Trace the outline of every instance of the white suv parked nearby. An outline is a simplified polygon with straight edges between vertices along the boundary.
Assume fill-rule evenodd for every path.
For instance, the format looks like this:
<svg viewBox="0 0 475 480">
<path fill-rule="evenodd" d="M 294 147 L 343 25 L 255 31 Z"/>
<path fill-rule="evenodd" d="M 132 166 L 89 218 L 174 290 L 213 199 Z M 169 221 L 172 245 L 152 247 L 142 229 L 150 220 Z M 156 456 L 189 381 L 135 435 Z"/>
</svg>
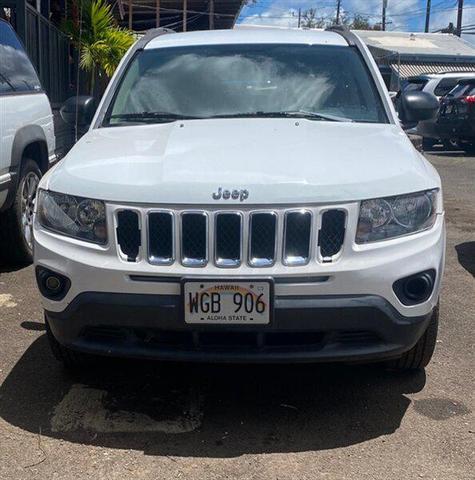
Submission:
<svg viewBox="0 0 475 480">
<path fill-rule="evenodd" d="M 423 368 L 431 358 L 437 335 L 439 291 L 444 262 L 445 229 L 440 177 L 430 163 L 416 151 L 401 127 L 377 67 L 364 44 L 347 30 L 303 31 L 265 29 L 166 34 L 162 29 L 150 32 L 131 49 L 116 72 L 86 134 L 40 184 L 35 221 L 35 260 L 37 280 L 43 300 L 48 335 L 54 354 L 69 366 L 80 364 L 91 354 L 173 360 L 258 362 L 309 361 L 390 361 L 393 367 L 406 369 Z M 421 91 L 400 96 L 400 116 L 406 126 L 434 115 L 439 104 L 434 97 Z M 62 112 L 67 120 L 77 106 L 81 124 L 89 121 L 91 100 L 83 97 L 69 102 Z"/>
<path fill-rule="evenodd" d="M 0 262 L 27 262 L 32 260 L 33 248 L 33 214 L 36 191 L 40 179 L 54 161 L 55 144 L 52 111 L 47 97 L 42 88 L 36 73 L 12 27 L 5 21 L 0 18 Z"/>
</svg>

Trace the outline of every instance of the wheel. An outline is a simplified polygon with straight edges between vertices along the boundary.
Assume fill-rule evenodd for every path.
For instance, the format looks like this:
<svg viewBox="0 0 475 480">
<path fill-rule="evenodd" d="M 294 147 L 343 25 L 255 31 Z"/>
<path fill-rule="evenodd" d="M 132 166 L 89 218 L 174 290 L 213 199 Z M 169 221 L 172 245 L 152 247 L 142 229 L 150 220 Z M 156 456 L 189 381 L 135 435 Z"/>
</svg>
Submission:
<svg viewBox="0 0 475 480">
<path fill-rule="evenodd" d="M 425 332 L 413 348 L 398 358 L 386 363 L 386 367 L 401 371 L 411 371 L 425 368 L 429 363 L 432 357 L 436 343 L 438 328 L 439 308 L 438 305 L 434 308 L 430 322 Z"/>
<path fill-rule="evenodd" d="M 56 339 L 53 334 L 45 316 L 46 332 L 50 348 L 55 358 L 63 364 L 66 369 L 73 372 L 77 372 L 93 364 L 93 356 L 74 351 L 61 345 Z"/>
<path fill-rule="evenodd" d="M 471 143 L 468 143 L 464 145 L 464 150 L 470 155 L 475 155 L 475 142 Z"/>
<path fill-rule="evenodd" d="M 423 150 L 429 150 L 433 148 L 436 142 L 436 140 L 432 138 L 427 137 L 423 137 L 422 144 Z"/>
<path fill-rule="evenodd" d="M 13 204 L 10 209 L 3 213 L 0 217 L 0 260 L 5 263 L 30 263 L 33 259 L 33 213 L 35 204 L 37 188 L 42 175 L 37 163 L 27 158 L 23 160 L 19 183 Z"/>
<path fill-rule="evenodd" d="M 449 138 L 451 139 L 444 139 L 442 142 L 443 145 L 446 150 L 457 150 L 460 148 L 459 144 L 458 139 L 454 138 Z"/>
</svg>

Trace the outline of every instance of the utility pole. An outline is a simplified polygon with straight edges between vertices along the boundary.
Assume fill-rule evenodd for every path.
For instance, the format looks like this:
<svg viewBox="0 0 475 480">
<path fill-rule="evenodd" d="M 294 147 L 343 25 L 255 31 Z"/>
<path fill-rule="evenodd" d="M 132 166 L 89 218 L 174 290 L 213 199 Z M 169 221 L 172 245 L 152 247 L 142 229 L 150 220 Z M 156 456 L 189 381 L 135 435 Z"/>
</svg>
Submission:
<svg viewBox="0 0 475 480">
<path fill-rule="evenodd" d="M 187 0 L 183 0 L 183 32 L 186 32 L 187 30 Z"/>
<path fill-rule="evenodd" d="M 158 28 L 160 25 L 160 0 L 156 0 L 156 27 Z"/>
<path fill-rule="evenodd" d="M 214 4 L 214 0 L 210 0 L 209 7 L 209 30 L 213 30 L 214 28 L 214 15 L 215 17 L 214 8 L 215 8 Z"/>
<path fill-rule="evenodd" d="M 382 7 L 382 30 L 385 31 L 386 29 L 386 12 L 388 0 L 383 0 Z"/>
<path fill-rule="evenodd" d="M 462 28 L 462 24 L 463 8 L 464 0 L 458 0 L 458 7 L 457 18 L 456 35 L 460 37 L 461 36 Z"/>
<path fill-rule="evenodd" d="M 298 13 L 298 27 L 300 30 L 301 24 L 301 8 L 299 8 Z"/>
<path fill-rule="evenodd" d="M 339 25 L 340 23 L 340 14 L 341 4 L 341 0 L 337 0 L 337 5 L 336 20 L 336 24 Z"/>
<path fill-rule="evenodd" d="M 133 5 L 132 0 L 129 0 L 128 5 L 128 24 L 129 30 L 132 30 L 133 28 Z"/>
<path fill-rule="evenodd" d="M 427 0 L 426 12 L 425 29 L 425 33 L 428 33 L 429 31 L 430 20 L 431 6 L 431 0 Z"/>
</svg>

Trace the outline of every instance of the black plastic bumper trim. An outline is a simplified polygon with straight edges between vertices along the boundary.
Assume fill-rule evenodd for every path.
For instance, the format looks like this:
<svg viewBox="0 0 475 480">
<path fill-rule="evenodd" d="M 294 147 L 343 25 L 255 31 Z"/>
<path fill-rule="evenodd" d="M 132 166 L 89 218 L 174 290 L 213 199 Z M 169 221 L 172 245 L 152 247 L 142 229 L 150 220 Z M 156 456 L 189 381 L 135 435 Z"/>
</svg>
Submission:
<svg viewBox="0 0 475 480">
<path fill-rule="evenodd" d="M 56 339 L 62 344 L 73 349 L 101 355 L 172 360 L 239 362 L 357 361 L 377 360 L 394 357 L 412 348 L 427 327 L 431 313 L 418 317 L 404 317 L 387 301 L 381 297 L 370 295 L 348 296 L 288 297 L 276 297 L 273 322 L 269 325 L 186 325 L 182 317 L 180 296 L 88 292 L 81 294 L 73 300 L 63 312 L 46 311 L 46 318 Z M 90 339 L 84 332 L 95 327 L 130 332 L 141 330 L 148 332 L 170 332 L 189 335 L 193 338 L 202 334 L 217 333 L 235 335 L 239 332 L 262 336 L 280 333 L 291 336 L 297 333 L 321 333 L 324 340 L 320 345 L 265 350 L 242 348 L 224 348 L 207 350 L 193 345 L 189 348 L 180 348 L 143 341 L 135 335 L 125 335 L 124 339 L 110 338 Z M 358 344 L 336 342 L 336 338 L 342 334 L 361 332 L 368 332 L 373 339 Z"/>
</svg>

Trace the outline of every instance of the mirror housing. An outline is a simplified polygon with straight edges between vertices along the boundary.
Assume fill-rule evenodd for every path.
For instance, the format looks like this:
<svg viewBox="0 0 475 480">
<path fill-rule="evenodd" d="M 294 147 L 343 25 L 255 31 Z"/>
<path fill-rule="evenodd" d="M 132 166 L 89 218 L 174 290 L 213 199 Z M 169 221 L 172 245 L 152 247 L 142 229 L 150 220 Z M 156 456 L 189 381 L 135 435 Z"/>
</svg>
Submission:
<svg viewBox="0 0 475 480">
<path fill-rule="evenodd" d="M 400 120 L 404 128 L 411 128 L 421 121 L 425 121 L 434 119 L 439 109 L 439 102 L 435 96 L 435 95 L 422 91 L 408 91 L 410 92 L 401 93 L 397 103 L 398 111 Z"/>
<path fill-rule="evenodd" d="M 76 96 L 75 97 L 71 97 L 64 102 L 60 109 L 60 114 L 65 123 L 74 126 L 77 118 L 78 127 L 83 128 L 88 126 L 91 122 L 95 112 L 95 101 L 93 96 Z"/>
</svg>

